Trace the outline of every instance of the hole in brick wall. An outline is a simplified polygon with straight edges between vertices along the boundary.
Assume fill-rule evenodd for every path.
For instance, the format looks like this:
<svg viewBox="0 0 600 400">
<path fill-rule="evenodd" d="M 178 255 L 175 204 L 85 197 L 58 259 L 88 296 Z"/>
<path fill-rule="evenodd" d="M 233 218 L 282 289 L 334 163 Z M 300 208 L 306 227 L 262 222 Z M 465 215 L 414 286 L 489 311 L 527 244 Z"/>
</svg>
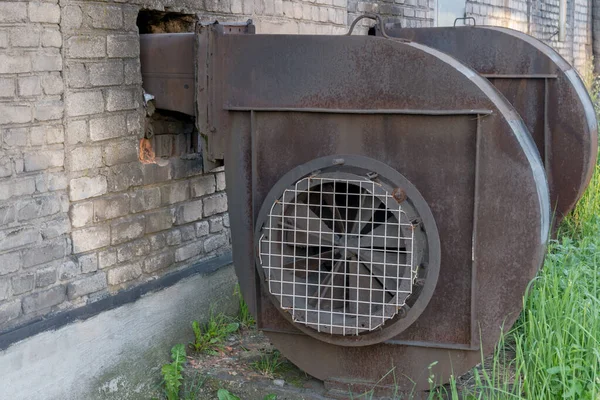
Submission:
<svg viewBox="0 0 600 400">
<path fill-rule="evenodd" d="M 145 139 L 142 147 L 145 151 L 139 154 L 142 161 L 152 161 L 152 157 L 160 158 L 179 157 L 188 158 L 196 156 L 200 157 L 200 145 L 198 132 L 195 125 L 195 118 L 190 115 L 170 110 L 155 108 L 155 103 L 151 101 L 147 108 L 147 114 L 145 124 Z M 188 14 L 151 10 L 140 10 L 137 19 L 137 24 L 140 34 L 179 33 L 194 32 L 196 16 Z M 150 84 L 142 82 L 143 89 L 151 95 L 160 95 L 149 90 Z M 144 71 L 144 63 L 153 62 L 153 59 L 146 59 L 142 57 L 142 71 Z M 185 82 L 172 82 L 168 84 L 180 84 L 189 89 L 189 84 Z"/>
<path fill-rule="evenodd" d="M 156 157 L 166 158 L 177 156 L 184 156 L 190 154 L 196 154 L 198 151 L 198 133 L 195 126 L 195 118 L 191 116 L 175 112 L 164 110 L 156 110 L 151 116 L 147 117 L 147 123 L 150 125 L 146 132 L 146 138 L 149 139 Z"/>
<path fill-rule="evenodd" d="M 137 24 L 140 34 L 163 33 L 174 33 L 193 32 L 195 25 L 195 17 L 194 15 L 171 12 L 158 11 L 154 10 L 141 10 L 138 15 L 137 20 Z"/>
</svg>

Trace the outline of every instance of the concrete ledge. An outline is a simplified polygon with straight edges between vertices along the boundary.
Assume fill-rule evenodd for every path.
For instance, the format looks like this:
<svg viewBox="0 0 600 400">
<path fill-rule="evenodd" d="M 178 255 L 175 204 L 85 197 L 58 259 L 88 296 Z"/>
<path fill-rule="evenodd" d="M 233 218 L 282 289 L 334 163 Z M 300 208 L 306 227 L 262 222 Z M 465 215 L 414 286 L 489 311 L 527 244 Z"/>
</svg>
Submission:
<svg viewBox="0 0 600 400">
<path fill-rule="evenodd" d="M 14 343 L 44 331 L 59 328 L 76 320 L 84 320 L 107 310 L 135 301 L 147 293 L 170 286 L 183 279 L 199 273 L 209 273 L 232 263 L 232 255 L 230 251 L 219 256 L 198 262 L 189 267 L 166 275 L 159 278 L 117 293 L 79 308 L 58 313 L 58 314 L 32 321 L 4 332 L 0 332 L 0 350 L 4 350 Z"/>
<path fill-rule="evenodd" d="M 210 274 L 197 274 L 162 290 L 147 294 L 136 301 L 101 313 L 86 320 L 72 323 L 56 330 L 43 332 L 14 344 L 0 353 L 0 391 L 2 398 L 23 399 L 147 399 L 160 382 L 160 365 L 168 360 L 171 346 L 178 343 L 187 343 L 192 337 L 191 320 L 207 320 L 211 306 L 216 305 L 220 312 L 233 313 L 237 310 L 237 299 L 233 294 L 236 278 L 231 264 Z"/>
</svg>

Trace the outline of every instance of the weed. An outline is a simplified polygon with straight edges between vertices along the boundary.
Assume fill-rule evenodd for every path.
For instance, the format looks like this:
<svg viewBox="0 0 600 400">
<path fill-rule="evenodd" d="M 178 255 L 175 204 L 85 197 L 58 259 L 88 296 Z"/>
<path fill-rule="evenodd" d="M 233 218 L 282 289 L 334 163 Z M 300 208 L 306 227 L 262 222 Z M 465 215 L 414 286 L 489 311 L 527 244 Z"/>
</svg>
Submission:
<svg viewBox="0 0 600 400">
<path fill-rule="evenodd" d="M 181 344 L 177 344 L 171 348 L 171 356 L 172 362 L 162 366 L 161 372 L 163 377 L 165 397 L 169 400 L 179 400 L 179 391 L 182 384 L 183 377 L 182 374 L 183 365 L 186 359 L 185 345 Z"/>
<path fill-rule="evenodd" d="M 217 393 L 217 396 L 219 400 L 240 400 L 240 398 L 234 395 L 227 390 L 225 389 L 219 389 Z"/>
<path fill-rule="evenodd" d="M 573 212 L 563 223 L 563 227 L 560 233 L 561 239 L 568 238 L 576 240 L 580 240 L 586 237 L 597 235 L 600 224 L 600 166 L 596 166 L 595 172 L 587 189 Z"/>
<path fill-rule="evenodd" d="M 263 375 L 267 377 L 272 378 L 281 368 L 285 360 L 281 356 L 280 351 L 274 351 L 271 353 L 261 354 L 260 359 L 252 363 L 252 368 L 259 372 Z"/>
<path fill-rule="evenodd" d="M 211 311 L 211 315 L 207 324 L 201 327 L 197 320 L 192 322 L 192 328 L 194 332 L 194 342 L 190 342 L 190 346 L 196 351 L 216 355 L 219 351 L 223 349 L 223 343 L 229 334 L 236 332 L 239 328 L 239 323 L 235 322 L 228 322 L 226 317 L 222 314 L 213 315 Z"/>
<path fill-rule="evenodd" d="M 250 312 L 247 304 L 243 298 L 240 287 L 238 283 L 235 288 L 234 295 L 238 296 L 239 307 L 238 316 L 238 320 L 242 327 L 247 329 L 255 325 L 255 320 L 253 316 Z"/>
<path fill-rule="evenodd" d="M 302 373 L 302 375 L 298 375 L 286 376 L 285 380 L 288 384 L 297 388 L 303 388 L 305 383 L 309 378 L 309 377 L 306 373 Z M 291 366 L 289 362 L 287 362 L 282 366 L 285 371 L 285 369 L 290 370 L 295 369 L 296 367 L 292 365 Z"/>
</svg>

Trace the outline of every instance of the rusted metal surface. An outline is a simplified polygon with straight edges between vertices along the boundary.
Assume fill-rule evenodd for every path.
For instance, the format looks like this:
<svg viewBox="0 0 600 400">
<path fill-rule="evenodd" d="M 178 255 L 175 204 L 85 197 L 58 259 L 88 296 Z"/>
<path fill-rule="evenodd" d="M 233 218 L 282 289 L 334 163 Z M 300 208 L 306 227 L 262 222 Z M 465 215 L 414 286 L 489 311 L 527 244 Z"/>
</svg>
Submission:
<svg viewBox="0 0 600 400">
<path fill-rule="evenodd" d="M 217 126 L 226 126 L 228 120 L 221 121 L 223 112 L 221 107 L 216 105 L 221 104 L 220 83 L 220 64 L 223 60 L 209 56 L 215 52 L 218 44 L 213 38 L 217 35 L 255 34 L 255 28 L 251 20 L 242 23 L 230 22 L 222 23 L 196 24 L 195 33 L 140 34 L 140 52 L 141 70 L 144 90 L 154 96 L 156 108 L 184 113 L 196 117 L 196 124 L 199 132 L 204 138 L 203 154 L 204 168 L 207 172 L 223 163 L 225 134 L 217 131 Z"/>
<path fill-rule="evenodd" d="M 196 93 L 195 66 L 196 53 L 195 48 L 195 33 L 186 33 L 166 34 L 146 34 L 140 35 L 140 58 L 143 87 L 146 92 L 155 96 L 155 104 L 157 108 L 166 110 L 175 111 L 194 116 L 196 111 L 194 106 Z"/>
<path fill-rule="evenodd" d="M 250 35 L 255 33 L 255 28 L 251 19 L 243 23 L 226 23 L 196 24 L 196 38 L 197 57 L 195 66 L 198 85 L 196 101 L 197 118 L 196 122 L 199 131 L 205 139 L 203 151 L 204 169 L 208 171 L 222 164 L 225 152 L 225 144 L 228 122 L 228 117 L 222 108 L 222 87 L 223 83 L 222 74 L 223 63 L 229 62 L 227 58 L 214 57 L 219 51 L 219 44 L 218 37 L 226 35 Z"/>
<path fill-rule="evenodd" d="M 406 192 L 403 190 L 399 188 L 395 188 L 392 193 L 393 198 L 399 203 L 401 203 L 405 201 L 406 199 Z"/>
<path fill-rule="evenodd" d="M 442 51 L 464 63 L 491 81 L 516 109 L 523 119 L 535 141 L 545 166 L 550 186 L 551 197 L 558 222 L 573 208 L 585 190 L 591 178 L 596 161 L 598 145 L 596 117 L 590 97 L 581 79 L 573 68 L 551 47 L 523 33 L 505 28 L 495 27 L 413 28 L 402 28 L 398 25 L 390 24 L 385 27 L 388 35 L 417 42 Z"/>
<path fill-rule="evenodd" d="M 333 383 L 353 381 L 373 384 L 393 368 L 399 387 L 411 390 L 415 381 L 419 390 L 427 389 L 428 366 L 437 361 L 433 369 L 442 383 L 450 374 L 459 375 L 480 361 L 481 352 L 491 352 L 503 326 L 511 326 L 520 312 L 523 292 L 542 264 L 549 227 L 550 204 L 544 170 L 534 143 L 518 114 L 489 82 L 449 56 L 422 45 L 374 37 L 346 36 L 228 35 L 215 34 L 212 58 L 215 84 L 208 91 L 219 89 L 219 97 L 210 97 L 219 116 L 214 130 L 227 139 L 225 156 L 235 269 L 245 298 L 259 325 L 286 357 L 310 374 Z M 311 173 L 310 161 L 325 156 L 343 159 L 346 154 L 373 158 L 399 172 L 418 189 L 429 206 L 439 230 L 441 256 L 438 286 L 423 285 L 421 289 L 431 291 L 431 300 L 420 315 L 400 334 L 377 344 L 360 347 L 339 346 L 303 333 L 277 309 L 256 270 L 255 224 L 260 210 L 270 190 L 290 171 L 298 167 Z"/>
</svg>

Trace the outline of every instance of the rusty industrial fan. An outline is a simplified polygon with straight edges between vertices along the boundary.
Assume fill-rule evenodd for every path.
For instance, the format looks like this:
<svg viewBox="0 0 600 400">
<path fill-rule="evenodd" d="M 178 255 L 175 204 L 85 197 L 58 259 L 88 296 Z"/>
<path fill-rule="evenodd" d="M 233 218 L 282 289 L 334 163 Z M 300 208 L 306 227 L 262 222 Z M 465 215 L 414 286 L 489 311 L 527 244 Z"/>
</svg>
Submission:
<svg viewBox="0 0 600 400">
<path fill-rule="evenodd" d="M 544 168 L 530 134 L 517 112 L 489 81 L 452 57 L 421 44 L 374 36 L 320 36 L 254 35 L 251 25 L 198 25 L 196 34 L 170 35 L 145 35 L 142 39 L 142 69 L 145 89 L 156 96 L 157 104 L 178 111 L 194 109 L 199 129 L 208 140 L 202 156 L 213 162 L 225 158 L 234 261 L 242 292 L 259 326 L 285 356 L 308 373 L 325 381 L 332 390 L 352 384 L 391 385 L 393 377 L 381 378 L 394 368 L 395 384 L 406 390 L 428 388 L 429 365 L 441 382 L 470 368 L 495 346 L 502 326 L 511 325 L 519 314 L 524 290 L 542 263 L 549 228 L 550 204 Z M 186 92 L 190 78 L 196 82 L 193 96 Z M 173 96 L 188 99 L 183 103 L 166 99 Z M 176 48 L 185 49 L 184 54 L 174 54 Z"/>
</svg>

